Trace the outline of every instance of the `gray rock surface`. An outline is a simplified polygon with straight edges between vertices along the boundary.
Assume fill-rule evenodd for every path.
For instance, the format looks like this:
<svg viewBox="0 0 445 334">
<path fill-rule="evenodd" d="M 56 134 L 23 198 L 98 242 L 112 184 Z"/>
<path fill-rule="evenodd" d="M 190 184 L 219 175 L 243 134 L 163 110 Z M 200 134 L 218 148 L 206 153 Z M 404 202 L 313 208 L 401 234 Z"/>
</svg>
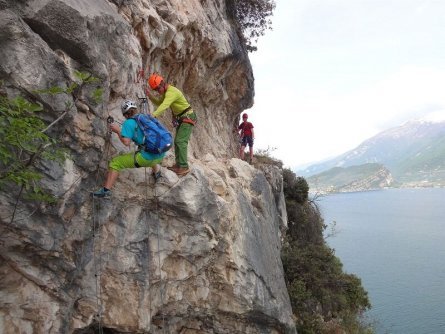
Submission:
<svg viewBox="0 0 445 334">
<path fill-rule="evenodd" d="M 101 327 L 110 333 L 295 333 L 280 257 L 281 234 L 287 223 L 280 170 L 272 168 L 261 171 L 234 157 L 237 149 L 232 130 L 238 115 L 253 102 L 253 75 L 248 57 L 227 14 L 225 1 L 142 1 L 32 0 L 10 1 L 0 0 L 0 77 L 9 96 L 19 94 L 35 97 L 35 90 L 70 83 L 75 70 L 88 71 L 101 79 L 104 90 L 104 100 L 98 106 L 85 95 L 75 102 L 75 107 L 51 131 L 69 149 L 70 157 L 62 164 L 42 163 L 44 188 L 59 198 L 56 204 L 20 203 L 14 222 L 10 222 L 17 194 L 16 188 L 0 190 L 0 333 L 94 333 Z M 107 139 L 106 116 L 120 117 L 119 106 L 123 99 L 143 96 L 143 84 L 137 81 L 137 72 L 141 67 L 162 73 L 187 96 L 198 114 L 199 122 L 194 131 L 189 150 L 192 172 L 181 178 L 163 167 L 163 178 L 155 185 L 148 169 L 123 170 L 114 188 L 112 200 L 91 200 L 89 193 L 101 184 L 108 160 L 112 155 L 126 150 L 114 136 L 110 143 Z M 43 117 L 49 122 L 59 117 L 72 97 L 42 95 L 39 99 L 47 111 Z M 170 152 L 163 165 L 173 163 Z M 169 114 L 162 121 L 169 124 Z"/>
</svg>

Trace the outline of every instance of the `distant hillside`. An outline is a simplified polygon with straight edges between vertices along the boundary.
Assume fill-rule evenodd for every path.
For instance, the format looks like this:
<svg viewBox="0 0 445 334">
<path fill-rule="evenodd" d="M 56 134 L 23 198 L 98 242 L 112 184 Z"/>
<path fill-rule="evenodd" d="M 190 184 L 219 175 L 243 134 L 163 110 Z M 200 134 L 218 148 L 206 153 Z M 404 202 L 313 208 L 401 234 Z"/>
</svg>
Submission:
<svg viewBox="0 0 445 334">
<path fill-rule="evenodd" d="M 307 180 L 310 185 L 311 190 L 315 192 L 348 192 L 369 190 L 380 189 L 385 187 L 389 187 L 393 185 L 393 177 L 387 168 L 380 164 L 371 163 L 361 165 L 342 168 L 344 167 L 335 167 L 322 173 L 307 178 Z"/>
<path fill-rule="evenodd" d="M 365 141 L 356 148 L 328 161 L 312 165 L 305 169 L 296 173 L 306 177 L 316 175 L 336 167 L 347 167 L 361 165 L 369 163 L 376 163 L 384 165 L 391 173 L 394 179 L 403 186 L 445 186 L 445 122 L 411 121 L 400 126 L 384 131 Z"/>
</svg>

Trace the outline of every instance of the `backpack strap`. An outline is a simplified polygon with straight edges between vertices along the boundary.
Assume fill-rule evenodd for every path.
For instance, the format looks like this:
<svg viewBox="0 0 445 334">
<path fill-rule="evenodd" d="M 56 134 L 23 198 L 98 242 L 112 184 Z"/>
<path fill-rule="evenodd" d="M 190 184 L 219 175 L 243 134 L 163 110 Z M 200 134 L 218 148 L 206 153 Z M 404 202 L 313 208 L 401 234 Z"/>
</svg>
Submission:
<svg viewBox="0 0 445 334">
<path fill-rule="evenodd" d="M 137 114 L 134 116 L 130 118 L 134 119 L 136 122 L 135 132 L 138 128 L 141 129 L 143 136 L 142 140 L 142 144 L 139 144 L 137 145 L 138 149 L 135 153 L 134 156 L 134 163 L 136 168 L 142 167 L 137 163 L 136 156 L 136 154 L 140 152 L 142 150 L 144 150 L 144 144 L 143 144 L 145 141 L 145 132 L 144 134 L 142 123 L 141 125 L 140 120 L 141 114 Z"/>
<path fill-rule="evenodd" d="M 141 125 L 140 120 L 141 114 L 137 114 L 132 117 L 136 122 L 136 126 L 135 130 L 136 132 L 138 128 L 141 129 L 143 135 L 142 142 L 143 143 L 145 142 L 145 135 L 142 124 Z M 139 144 L 138 145 L 138 150 L 137 152 L 143 148 L 143 144 Z M 138 167 L 140 166 L 135 166 Z M 135 161 L 136 163 L 136 160 Z"/>
</svg>

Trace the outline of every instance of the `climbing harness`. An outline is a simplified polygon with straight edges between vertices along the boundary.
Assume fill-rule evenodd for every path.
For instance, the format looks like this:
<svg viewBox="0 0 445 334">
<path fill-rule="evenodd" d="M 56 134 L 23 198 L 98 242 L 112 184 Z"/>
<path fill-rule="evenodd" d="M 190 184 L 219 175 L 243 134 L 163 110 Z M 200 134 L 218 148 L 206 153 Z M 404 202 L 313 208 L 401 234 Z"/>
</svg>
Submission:
<svg viewBox="0 0 445 334">
<path fill-rule="evenodd" d="M 188 107 L 179 114 L 175 117 L 178 118 L 179 118 L 190 110 L 192 109 L 190 105 L 189 107 Z"/>
<path fill-rule="evenodd" d="M 190 106 L 189 106 L 179 114 L 175 116 L 174 117 L 174 127 L 180 126 L 183 122 L 184 123 L 190 124 L 194 126 L 196 123 L 196 121 L 187 116 L 188 111 L 192 111 L 192 107 Z"/>
<path fill-rule="evenodd" d="M 133 156 L 134 158 L 134 163 L 136 168 L 140 168 L 141 167 L 137 161 L 137 157 L 136 159 L 137 154 L 141 151 L 138 150 L 136 151 L 135 151 Z"/>
<path fill-rule="evenodd" d="M 191 119 L 192 118 L 185 117 L 184 118 L 180 118 L 178 121 L 179 125 L 178 126 L 182 124 L 183 123 L 185 123 L 190 124 L 194 126 L 196 123 L 197 122 Z"/>
</svg>

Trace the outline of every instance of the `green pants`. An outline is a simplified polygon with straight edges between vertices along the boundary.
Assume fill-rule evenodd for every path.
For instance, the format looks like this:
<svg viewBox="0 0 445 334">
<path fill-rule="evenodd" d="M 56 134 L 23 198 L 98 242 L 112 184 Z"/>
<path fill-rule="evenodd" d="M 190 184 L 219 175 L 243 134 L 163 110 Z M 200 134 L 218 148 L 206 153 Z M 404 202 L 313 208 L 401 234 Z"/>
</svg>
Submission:
<svg viewBox="0 0 445 334">
<path fill-rule="evenodd" d="M 176 133 L 174 142 L 175 150 L 175 155 L 176 165 L 180 167 L 187 168 L 188 166 L 187 158 L 188 154 L 188 143 L 194 126 L 188 123 L 181 123 L 176 129 Z M 196 115 L 194 112 L 188 117 L 195 121 L 196 121 Z"/>
<path fill-rule="evenodd" d="M 137 162 L 140 167 L 152 167 L 162 162 L 163 158 L 151 160 L 144 159 L 140 152 L 136 153 L 136 158 L 134 151 L 133 153 L 129 153 L 116 156 L 111 160 L 109 164 L 109 168 L 116 171 L 120 171 L 127 168 L 136 168 L 135 163 L 135 157 Z"/>
</svg>

